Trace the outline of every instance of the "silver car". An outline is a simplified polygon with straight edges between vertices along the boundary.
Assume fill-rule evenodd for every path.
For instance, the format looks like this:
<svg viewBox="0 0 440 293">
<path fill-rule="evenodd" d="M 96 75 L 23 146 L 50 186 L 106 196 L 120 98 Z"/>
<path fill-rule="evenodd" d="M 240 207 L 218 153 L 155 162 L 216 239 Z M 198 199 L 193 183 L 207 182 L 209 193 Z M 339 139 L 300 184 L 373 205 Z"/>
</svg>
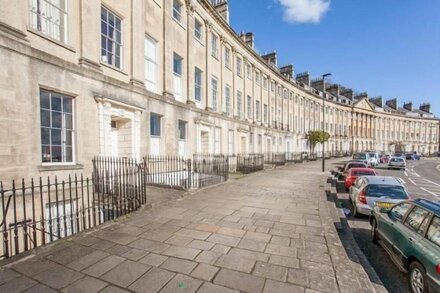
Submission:
<svg viewBox="0 0 440 293">
<path fill-rule="evenodd" d="M 400 157 L 392 157 L 389 162 L 388 165 L 388 169 L 401 169 L 406 170 L 406 162 L 404 158 Z"/>
<path fill-rule="evenodd" d="M 355 217 L 362 215 L 369 215 L 374 207 L 377 206 L 381 208 L 389 208 L 396 204 L 409 198 L 408 193 L 401 180 L 401 179 L 393 177 L 377 176 L 364 176 L 362 177 L 358 177 L 354 184 L 350 187 L 349 196 L 350 201 L 353 205 L 353 212 Z"/>
</svg>

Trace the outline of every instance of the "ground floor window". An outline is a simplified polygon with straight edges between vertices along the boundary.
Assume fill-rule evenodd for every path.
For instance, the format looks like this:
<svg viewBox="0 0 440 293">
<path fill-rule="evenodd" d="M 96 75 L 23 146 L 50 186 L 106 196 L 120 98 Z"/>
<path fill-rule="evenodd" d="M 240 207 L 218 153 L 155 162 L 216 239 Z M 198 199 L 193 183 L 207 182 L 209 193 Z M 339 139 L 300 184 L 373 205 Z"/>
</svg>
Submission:
<svg viewBox="0 0 440 293">
<path fill-rule="evenodd" d="M 68 96 L 44 90 L 40 90 L 40 120 L 41 138 L 42 160 L 43 163 L 69 163 L 73 162 L 74 128 L 73 105 L 73 98 Z"/>
</svg>

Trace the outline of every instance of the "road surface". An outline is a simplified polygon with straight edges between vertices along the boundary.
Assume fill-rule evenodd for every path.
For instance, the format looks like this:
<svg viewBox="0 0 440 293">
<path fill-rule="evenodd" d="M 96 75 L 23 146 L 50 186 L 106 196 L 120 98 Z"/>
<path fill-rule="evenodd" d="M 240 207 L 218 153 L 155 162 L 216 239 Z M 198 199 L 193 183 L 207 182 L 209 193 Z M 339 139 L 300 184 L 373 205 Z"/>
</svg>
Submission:
<svg viewBox="0 0 440 293">
<path fill-rule="evenodd" d="M 358 245 L 365 255 L 375 270 L 387 290 L 391 293 L 409 293 L 408 280 L 407 276 L 398 270 L 391 260 L 387 253 L 379 246 L 372 243 L 370 239 L 370 225 L 368 221 L 368 217 L 357 219 L 351 215 L 347 219 Z M 404 182 L 412 198 L 422 198 L 434 201 L 440 201 L 440 160 L 436 159 L 426 159 L 418 161 L 407 161 L 407 171 L 397 170 L 388 170 L 386 165 L 379 165 L 376 169 L 380 176 L 393 176 L 401 178 Z M 344 187 L 339 184 L 338 189 L 338 195 L 341 201 L 343 207 L 348 208 L 352 211 L 352 206 L 348 201 L 348 195 Z"/>
</svg>

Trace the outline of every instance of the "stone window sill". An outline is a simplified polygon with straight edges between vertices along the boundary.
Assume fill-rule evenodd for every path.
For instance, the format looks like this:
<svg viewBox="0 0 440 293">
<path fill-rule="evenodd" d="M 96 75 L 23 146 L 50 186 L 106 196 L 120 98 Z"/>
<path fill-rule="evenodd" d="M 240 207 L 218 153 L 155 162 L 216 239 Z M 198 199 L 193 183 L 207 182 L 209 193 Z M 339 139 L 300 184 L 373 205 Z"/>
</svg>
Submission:
<svg viewBox="0 0 440 293">
<path fill-rule="evenodd" d="M 84 168 L 84 166 L 80 164 L 73 164 L 69 165 L 63 164 L 54 164 L 52 165 L 42 165 L 38 166 L 39 171 L 43 172 L 54 171 L 62 171 L 79 170 L 83 170 Z"/>
</svg>

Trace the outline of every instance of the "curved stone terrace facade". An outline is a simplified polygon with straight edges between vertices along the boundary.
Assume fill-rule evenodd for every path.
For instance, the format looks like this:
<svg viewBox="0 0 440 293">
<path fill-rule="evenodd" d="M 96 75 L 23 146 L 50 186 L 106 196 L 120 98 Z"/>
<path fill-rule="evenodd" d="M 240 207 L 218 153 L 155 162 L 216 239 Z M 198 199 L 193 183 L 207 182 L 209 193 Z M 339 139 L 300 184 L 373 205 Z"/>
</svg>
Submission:
<svg viewBox="0 0 440 293">
<path fill-rule="evenodd" d="M 264 153 L 309 151 L 306 135 L 308 131 L 324 129 L 332 135 L 325 149 L 334 152 L 346 152 L 376 149 L 390 152 L 398 149 L 429 154 L 438 151 L 439 120 L 431 114 L 429 104 L 414 110 L 410 102 L 399 108 L 396 99 L 384 102 L 381 97 L 371 99 L 365 94 L 356 94 L 350 89 L 336 84 L 327 84 L 321 79 L 312 80 L 307 73 L 295 74 L 292 65 L 278 66 L 276 52 L 260 56 L 254 48 L 253 33 L 236 34 L 228 23 L 228 5 L 226 1 L 188 0 L 134 0 L 130 1 L 108 0 L 33 0 L 29 1 L 6 1 L 0 10 L 0 108 L 1 158 L 0 171 L 4 180 L 66 172 L 91 172 L 91 159 L 96 155 L 138 157 L 147 154 L 156 154 L 189 156 L 194 153 Z"/>
</svg>

